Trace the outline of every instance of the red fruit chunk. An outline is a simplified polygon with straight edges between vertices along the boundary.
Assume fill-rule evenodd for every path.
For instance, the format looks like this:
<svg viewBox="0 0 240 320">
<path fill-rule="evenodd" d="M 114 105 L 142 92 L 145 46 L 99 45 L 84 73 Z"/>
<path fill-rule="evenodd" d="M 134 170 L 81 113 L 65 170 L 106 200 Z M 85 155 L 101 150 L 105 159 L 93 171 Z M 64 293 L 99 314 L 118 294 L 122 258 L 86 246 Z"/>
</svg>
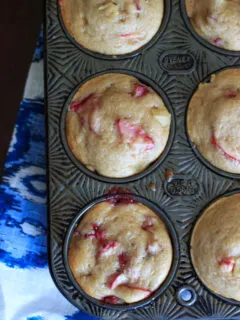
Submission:
<svg viewBox="0 0 240 320">
<path fill-rule="evenodd" d="M 150 229 L 153 227 L 153 218 L 149 216 L 146 216 L 145 219 L 142 224 L 141 228 L 144 230 L 152 232 L 151 231 Z"/>
<path fill-rule="evenodd" d="M 80 112 L 84 109 L 84 105 L 94 96 L 94 94 L 90 94 L 81 100 L 76 100 L 71 103 L 70 110 L 76 112 Z"/>
<path fill-rule="evenodd" d="M 97 255 L 98 257 L 112 249 L 116 248 L 118 244 L 118 242 L 116 241 L 107 241 L 109 242 L 104 242 L 102 243 L 102 247 L 99 251 Z"/>
<path fill-rule="evenodd" d="M 136 203 L 136 201 L 132 195 L 132 194 L 131 190 L 127 189 L 123 189 L 119 187 L 114 187 L 110 189 L 109 190 L 107 196 L 107 201 L 115 205 L 124 205 Z"/>
<path fill-rule="evenodd" d="M 223 40 L 222 39 L 218 37 L 219 38 L 214 39 L 213 41 L 216 46 L 222 46 L 223 44 Z"/>
<path fill-rule="evenodd" d="M 110 289 L 114 289 L 118 286 L 124 283 L 128 280 L 126 276 L 126 275 L 122 274 L 124 273 L 119 272 L 117 273 L 116 273 L 110 276 L 107 282 L 107 285 Z"/>
<path fill-rule="evenodd" d="M 117 273 L 112 275 L 111 275 L 108 280 L 107 282 L 107 286 L 111 289 L 113 289 L 117 286 L 116 283 L 117 285 L 117 280 L 121 274 L 122 273 Z"/>
<path fill-rule="evenodd" d="M 61 7 L 63 4 L 63 0 L 59 0 L 58 2 Z"/>
<path fill-rule="evenodd" d="M 218 261 L 220 266 L 225 270 L 223 271 L 232 272 L 234 268 L 234 266 L 235 264 L 233 259 L 231 258 L 223 258 Z"/>
<path fill-rule="evenodd" d="M 140 0 L 133 0 L 134 3 L 138 12 L 142 11 L 141 10 L 141 7 L 139 1 Z"/>
<path fill-rule="evenodd" d="M 146 297 L 147 296 L 151 294 L 151 290 L 142 288 L 140 287 L 136 287 L 125 284 L 126 285 L 121 285 L 124 287 L 134 290 L 138 290 L 146 293 Z"/>
<path fill-rule="evenodd" d="M 126 254 L 128 253 L 121 253 L 118 257 L 118 259 L 120 267 L 121 270 L 125 269 L 129 263 L 130 259 L 130 257 Z"/>
<path fill-rule="evenodd" d="M 117 304 L 121 303 L 121 301 L 118 297 L 114 296 L 107 296 L 103 298 L 102 297 L 102 302 L 110 304 Z"/>
<path fill-rule="evenodd" d="M 236 97 L 237 95 L 236 91 L 232 90 L 229 90 L 227 94 L 227 97 L 232 98 Z"/>
<path fill-rule="evenodd" d="M 126 38 L 136 38 L 137 34 L 135 33 L 127 33 L 125 34 L 121 34 L 121 37 Z"/>
<path fill-rule="evenodd" d="M 240 163 L 240 160 L 236 157 L 231 155 L 224 150 L 224 149 L 218 142 L 214 136 L 212 136 L 210 140 L 211 144 L 213 145 L 221 151 L 223 152 L 224 156 L 231 160 L 232 160 L 236 161 Z"/>
<path fill-rule="evenodd" d="M 148 151 L 153 149 L 155 145 L 155 143 L 151 136 L 149 136 L 143 128 L 139 125 L 137 125 L 133 124 L 126 120 L 122 119 L 117 119 L 116 124 L 118 131 L 119 131 L 122 142 L 129 143 L 137 143 L 143 146 L 143 150 L 141 151 Z"/>
<path fill-rule="evenodd" d="M 85 234 L 84 237 L 87 238 L 92 239 L 96 239 L 100 241 L 101 242 L 103 242 L 105 238 L 105 236 L 104 232 L 100 230 L 100 228 L 97 224 L 93 224 L 92 227 L 93 232 L 88 234 Z"/>
<path fill-rule="evenodd" d="M 139 85 L 136 85 L 132 94 L 134 98 L 136 98 L 141 97 L 146 95 L 150 92 L 148 88 L 145 86 L 141 84 L 137 84 Z"/>
</svg>

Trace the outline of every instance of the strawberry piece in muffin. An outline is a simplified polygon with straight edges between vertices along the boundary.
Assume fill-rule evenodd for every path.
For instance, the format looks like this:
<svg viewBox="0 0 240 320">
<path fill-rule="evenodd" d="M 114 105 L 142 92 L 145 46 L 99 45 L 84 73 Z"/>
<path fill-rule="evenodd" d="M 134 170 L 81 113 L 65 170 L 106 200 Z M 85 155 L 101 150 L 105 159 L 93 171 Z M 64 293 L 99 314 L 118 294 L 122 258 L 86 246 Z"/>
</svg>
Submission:
<svg viewBox="0 0 240 320">
<path fill-rule="evenodd" d="M 234 268 L 235 262 L 234 264 L 234 259 L 232 258 L 222 258 L 218 260 L 219 265 L 222 271 L 225 272 L 232 272 Z"/>
<path fill-rule="evenodd" d="M 143 129 L 141 125 L 136 125 L 124 119 L 118 119 L 116 123 L 118 131 L 119 131 L 122 143 L 130 143 L 137 144 L 139 145 L 141 150 L 144 151 L 148 151 L 153 149 L 155 145 L 153 138 L 147 134 L 145 130 Z"/>
<path fill-rule="evenodd" d="M 146 95 L 150 92 L 149 88 L 148 88 L 145 86 L 141 84 L 137 84 L 134 89 L 133 93 L 132 94 L 133 97 L 136 98 L 142 97 Z"/>
<path fill-rule="evenodd" d="M 213 135 L 211 138 L 211 144 L 213 145 L 223 153 L 228 159 L 236 161 L 240 163 L 240 160 L 236 157 L 231 155 L 227 152 L 224 149 L 219 143 L 215 137 Z"/>
</svg>

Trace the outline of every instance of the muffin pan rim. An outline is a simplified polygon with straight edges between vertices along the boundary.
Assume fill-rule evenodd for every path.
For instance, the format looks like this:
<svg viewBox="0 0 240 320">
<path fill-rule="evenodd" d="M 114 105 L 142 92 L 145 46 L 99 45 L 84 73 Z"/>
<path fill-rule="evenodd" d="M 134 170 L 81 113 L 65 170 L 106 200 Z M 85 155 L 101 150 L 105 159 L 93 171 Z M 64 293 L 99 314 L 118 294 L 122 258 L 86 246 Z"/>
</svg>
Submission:
<svg viewBox="0 0 240 320">
<path fill-rule="evenodd" d="M 102 182 L 118 184 L 132 182 L 141 179 L 150 174 L 158 168 L 164 161 L 171 150 L 175 138 L 176 130 L 176 121 L 175 114 L 172 107 L 171 103 L 169 99 L 165 93 L 159 85 L 145 75 L 138 72 L 133 71 L 124 69 L 115 69 L 111 70 L 107 70 L 95 73 L 94 75 L 89 76 L 83 80 L 80 84 L 78 84 L 70 94 L 65 102 L 61 113 L 60 120 L 60 131 L 61 141 L 64 149 L 68 157 L 77 168 L 85 174 L 92 178 Z M 120 178 L 107 177 L 99 174 L 95 171 L 91 171 L 79 160 L 75 156 L 71 150 L 68 143 L 66 132 L 66 116 L 72 99 L 78 91 L 80 87 L 89 81 L 97 77 L 108 74 L 114 74 L 112 73 L 129 75 L 134 77 L 142 83 L 153 89 L 161 98 L 165 106 L 171 115 L 171 121 L 169 134 L 167 142 L 165 147 L 163 151 L 155 161 L 142 171 L 138 173 L 131 176 Z"/>
<path fill-rule="evenodd" d="M 186 6 L 186 0 L 179 0 L 181 1 L 180 8 L 181 14 L 187 28 L 187 29 L 196 40 L 202 45 L 214 52 L 225 55 L 240 56 L 240 50 L 238 51 L 230 50 L 219 47 L 216 46 L 212 44 L 206 39 L 199 34 L 197 32 L 192 25 L 189 17 L 187 13 Z"/>
<path fill-rule="evenodd" d="M 194 88 L 192 93 L 188 99 L 184 120 L 185 131 L 187 136 L 187 139 L 193 151 L 201 162 L 212 171 L 224 177 L 234 179 L 240 179 L 240 173 L 235 173 L 229 172 L 219 168 L 214 165 L 202 155 L 202 154 L 198 149 L 196 145 L 192 140 L 188 131 L 188 112 L 191 101 L 198 89 L 200 84 L 204 83 L 208 83 L 210 78 L 212 75 L 216 75 L 222 72 L 223 71 L 230 69 L 239 69 L 239 73 L 240 71 L 240 64 L 238 65 L 231 66 L 221 68 L 211 73 L 210 73 L 200 81 L 195 88 Z"/>
<path fill-rule="evenodd" d="M 164 0 L 164 12 L 160 26 L 158 30 L 148 42 L 138 49 L 128 53 L 122 54 L 105 54 L 93 51 L 85 47 L 79 43 L 75 39 L 67 29 L 64 22 L 62 17 L 61 10 L 58 0 L 56 0 L 57 2 L 58 19 L 66 37 L 73 45 L 84 53 L 95 58 L 103 60 L 117 61 L 127 59 L 133 58 L 139 55 L 139 54 L 143 54 L 153 46 L 155 45 L 158 40 L 162 37 L 167 28 L 169 21 L 171 17 L 172 10 L 171 6 L 172 0 Z"/>
<path fill-rule="evenodd" d="M 167 276 L 160 286 L 150 296 L 143 300 L 139 301 L 135 303 L 118 305 L 108 304 L 104 303 L 99 300 L 88 295 L 84 291 L 75 279 L 71 271 L 68 260 L 68 250 L 72 235 L 75 229 L 80 222 L 84 215 L 86 215 L 91 208 L 100 203 L 113 199 L 117 195 L 107 195 L 99 197 L 95 199 L 82 208 L 76 215 L 69 225 L 67 230 L 65 234 L 63 246 L 63 255 L 64 263 L 68 277 L 73 284 L 77 291 L 78 291 L 89 301 L 101 307 L 105 307 L 109 309 L 120 311 L 127 311 L 136 309 L 147 305 L 156 299 L 164 293 L 174 280 L 176 276 L 179 265 L 179 261 L 180 257 L 179 250 L 180 247 L 179 242 L 179 238 L 176 230 L 169 216 L 166 211 L 156 204 L 147 199 L 142 196 L 136 195 L 131 192 L 131 196 L 140 203 L 151 209 L 161 220 L 164 224 L 168 232 L 171 241 L 173 253 L 171 267 Z M 119 193 L 122 195 L 128 195 L 130 194 Z"/>
</svg>

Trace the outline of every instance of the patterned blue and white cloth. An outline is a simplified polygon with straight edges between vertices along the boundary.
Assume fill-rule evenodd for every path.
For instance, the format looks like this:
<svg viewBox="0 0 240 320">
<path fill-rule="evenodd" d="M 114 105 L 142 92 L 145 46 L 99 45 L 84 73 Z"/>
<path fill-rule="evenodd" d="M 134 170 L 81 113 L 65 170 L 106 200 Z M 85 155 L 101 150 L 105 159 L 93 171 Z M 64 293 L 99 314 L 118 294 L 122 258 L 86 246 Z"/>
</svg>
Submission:
<svg viewBox="0 0 240 320">
<path fill-rule="evenodd" d="M 4 170 L 2 184 L 0 188 L 0 320 L 79 320 L 91 320 L 96 319 L 79 311 L 66 300 L 56 288 L 51 278 L 48 268 L 47 254 L 46 225 L 47 218 L 46 203 L 45 136 L 43 61 L 43 33 L 41 32 L 39 40 L 30 69 L 24 93 L 24 98 L 20 105 L 17 122 L 15 127 Z"/>
</svg>

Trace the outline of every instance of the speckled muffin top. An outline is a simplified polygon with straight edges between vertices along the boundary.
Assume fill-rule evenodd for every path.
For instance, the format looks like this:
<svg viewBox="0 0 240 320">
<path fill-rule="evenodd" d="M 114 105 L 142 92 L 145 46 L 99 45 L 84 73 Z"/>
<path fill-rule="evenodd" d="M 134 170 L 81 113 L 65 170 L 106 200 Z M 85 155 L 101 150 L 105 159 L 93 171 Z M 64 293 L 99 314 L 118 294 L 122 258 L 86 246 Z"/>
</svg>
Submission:
<svg viewBox="0 0 240 320">
<path fill-rule="evenodd" d="M 198 275 L 205 285 L 216 293 L 228 298 L 234 299 L 240 301 L 240 223 L 240 194 L 236 194 L 231 196 L 221 198 L 208 207 L 198 221 L 194 229 L 191 241 L 191 254 L 194 267 Z"/>
<path fill-rule="evenodd" d="M 187 122 L 189 135 L 191 139 L 197 147 L 201 154 L 211 163 L 218 168 L 231 173 L 240 173 L 240 84 L 240 69 L 229 69 L 219 73 L 216 76 L 212 75 L 210 83 L 201 84 L 194 95 L 189 106 Z"/>
<path fill-rule="evenodd" d="M 169 134 L 171 117 L 162 100 L 152 89 L 140 83 L 136 78 L 122 74 L 107 74 L 95 78 L 84 84 L 75 95 L 72 102 L 67 115 L 66 130 L 69 145 L 75 157 L 91 170 L 95 171 L 99 174 L 107 177 L 120 178 L 133 175 L 142 171 L 158 158 L 163 151 L 167 143 Z"/>
<path fill-rule="evenodd" d="M 207 40 L 214 45 L 228 50 L 239 51 L 240 49 L 240 1 L 238 0 L 186 0 L 186 8 L 192 24 L 198 34 Z"/>
<path fill-rule="evenodd" d="M 155 213 L 143 204 L 139 203 L 122 203 L 118 204 L 105 201 L 96 205 L 91 208 L 80 222 L 72 237 L 69 248 L 69 265 L 75 278 L 83 290 L 89 295 L 104 302 L 113 304 L 132 303 L 139 301 L 146 298 L 161 285 L 167 276 L 171 268 L 173 253 L 171 241 L 165 225 Z"/>
<path fill-rule="evenodd" d="M 68 31 L 75 39 L 79 43 L 90 50 L 104 54 L 111 55 L 116 55 L 129 53 L 138 49 L 149 42 L 159 29 L 162 21 L 164 8 L 163 0 L 60 0 L 60 4 L 63 21 Z"/>
</svg>

